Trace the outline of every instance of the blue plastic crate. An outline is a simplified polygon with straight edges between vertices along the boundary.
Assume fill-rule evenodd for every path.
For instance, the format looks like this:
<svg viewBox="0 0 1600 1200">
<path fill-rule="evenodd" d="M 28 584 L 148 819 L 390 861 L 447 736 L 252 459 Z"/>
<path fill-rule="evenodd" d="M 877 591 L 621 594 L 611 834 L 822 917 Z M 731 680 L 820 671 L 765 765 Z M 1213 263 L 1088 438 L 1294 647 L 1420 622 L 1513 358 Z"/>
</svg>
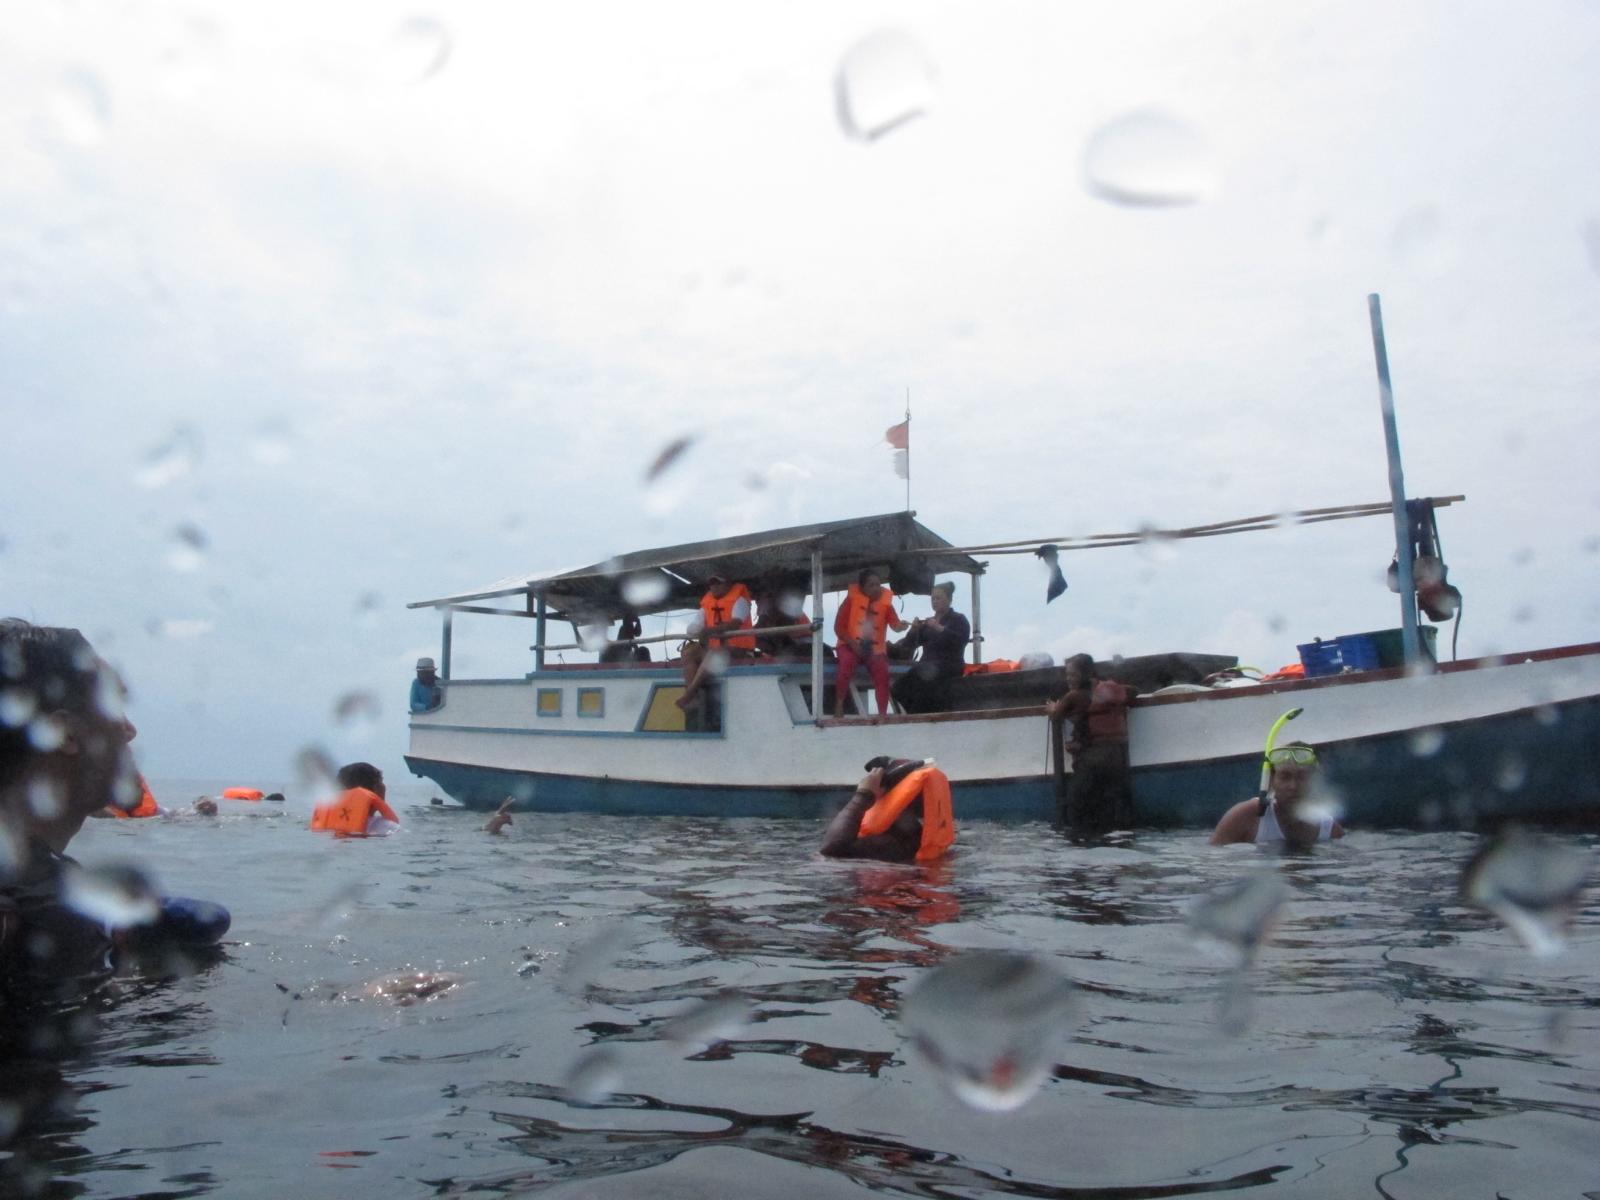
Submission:
<svg viewBox="0 0 1600 1200">
<path fill-rule="evenodd" d="M 1364 635 L 1346 635 L 1326 640 L 1318 639 L 1311 643 L 1298 645 L 1300 657 L 1308 677 L 1332 675 L 1348 670 L 1370 670 L 1379 667 L 1378 645 L 1372 637 Z"/>
</svg>

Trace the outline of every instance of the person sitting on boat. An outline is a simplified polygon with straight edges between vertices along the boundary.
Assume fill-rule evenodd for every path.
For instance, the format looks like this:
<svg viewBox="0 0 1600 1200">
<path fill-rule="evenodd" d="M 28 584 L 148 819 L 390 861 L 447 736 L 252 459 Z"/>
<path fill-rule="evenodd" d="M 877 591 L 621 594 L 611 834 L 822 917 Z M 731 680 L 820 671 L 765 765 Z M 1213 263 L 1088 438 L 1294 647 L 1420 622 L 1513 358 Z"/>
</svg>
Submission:
<svg viewBox="0 0 1600 1200">
<path fill-rule="evenodd" d="M 432 711 L 441 707 L 443 703 L 443 690 L 438 681 L 435 662 L 431 657 L 420 657 L 416 665 L 417 676 L 411 684 L 409 707 L 411 714 Z"/>
<path fill-rule="evenodd" d="M 971 636 L 970 622 L 952 607 L 955 584 L 948 582 L 935 583 L 930 596 L 933 616 L 912 621 L 910 631 L 896 646 L 907 652 L 920 651 L 920 656 L 909 670 L 895 681 L 891 692 L 901 708 L 910 713 L 942 712 L 949 709 L 951 684 L 963 676 L 964 653 Z"/>
<path fill-rule="evenodd" d="M 1270 769 L 1268 792 L 1235 805 L 1221 818 L 1210 838 L 1210 845 L 1245 843 L 1304 846 L 1345 836 L 1343 826 L 1330 814 L 1309 811 L 1317 766 L 1315 749 L 1307 743 L 1297 741 L 1278 746 L 1267 753 L 1267 763 Z"/>
<path fill-rule="evenodd" d="M 710 653 L 714 651 L 732 658 L 750 657 L 755 651 L 756 639 L 750 636 L 727 636 L 753 627 L 751 596 L 748 587 L 741 582 L 731 582 L 724 574 L 716 573 L 708 578 L 708 589 L 701 599 L 698 626 L 691 624 L 691 640 L 685 644 L 682 657 L 685 686 L 684 693 L 675 703 L 686 710 L 696 702 L 714 671 L 715 660 Z"/>
<path fill-rule="evenodd" d="M 651 662 L 649 646 L 631 644 L 633 640 L 643 636 L 642 623 L 637 614 L 629 612 L 622 619 L 615 639 L 608 642 L 598 657 L 601 663 L 614 663 Z"/>
<path fill-rule="evenodd" d="M 932 761 L 880 758 L 871 760 L 853 795 L 827 827 L 820 846 L 821 855 L 834 858 L 857 858 L 906 863 L 933 861 L 943 856 L 955 839 L 949 780 Z"/>
<path fill-rule="evenodd" d="M 1101 832 L 1130 825 L 1133 817 L 1128 751 L 1128 705 L 1137 697 L 1136 689 L 1113 681 L 1096 679 L 1094 658 L 1086 653 L 1071 656 L 1066 663 L 1068 690 L 1061 698 L 1044 706 L 1050 720 L 1057 774 L 1057 828 L 1069 827 L 1081 832 Z M 1063 783 L 1064 751 L 1072 755 L 1072 772 Z M 1064 741 L 1064 721 L 1072 725 L 1071 741 Z"/>
<path fill-rule="evenodd" d="M 910 627 L 893 608 L 894 593 L 883 584 L 880 573 L 870 567 L 860 571 L 856 583 L 851 584 L 836 616 L 834 628 L 837 640 L 836 690 L 833 716 L 841 717 L 857 665 L 865 665 L 873 682 L 879 714 L 889 712 L 890 676 L 886 645 L 888 630 L 902 632 Z"/>
<path fill-rule="evenodd" d="M 757 616 L 755 624 L 756 629 L 791 628 L 802 625 L 809 625 L 810 620 L 805 611 L 804 596 L 797 590 L 778 583 L 772 583 L 761 588 L 757 596 Z M 812 634 L 808 631 L 778 634 L 760 639 L 760 651 L 774 659 L 809 659 L 812 649 Z"/>
<path fill-rule="evenodd" d="M 399 827 L 400 819 L 386 801 L 386 785 L 381 771 L 370 763 L 356 762 L 341 767 L 337 775 L 337 783 L 344 791 L 315 808 L 310 825 L 310 830 L 331 832 L 344 836 L 375 836 L 389 833 Z"/>
</svg>

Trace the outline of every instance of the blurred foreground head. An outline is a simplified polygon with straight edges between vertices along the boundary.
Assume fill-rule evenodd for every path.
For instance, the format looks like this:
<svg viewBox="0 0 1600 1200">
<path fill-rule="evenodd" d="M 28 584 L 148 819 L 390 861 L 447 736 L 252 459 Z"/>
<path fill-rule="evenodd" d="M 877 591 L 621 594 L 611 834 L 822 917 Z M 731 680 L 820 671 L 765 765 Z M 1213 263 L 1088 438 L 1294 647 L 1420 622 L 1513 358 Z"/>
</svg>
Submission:
<svg viewBox="0 0 1600 1200">
<path fill-rule="evenodd" d="M 90 814 L 111 803 L 125 808 L 137 802 L 141 788 L 127 746 L 137 732 L 123 713 L 123 683 L 77 629 L 37 626 L 13 618 L 0 621 L 0 872 L 34 840 L 60 853 Z"/>
</svg>

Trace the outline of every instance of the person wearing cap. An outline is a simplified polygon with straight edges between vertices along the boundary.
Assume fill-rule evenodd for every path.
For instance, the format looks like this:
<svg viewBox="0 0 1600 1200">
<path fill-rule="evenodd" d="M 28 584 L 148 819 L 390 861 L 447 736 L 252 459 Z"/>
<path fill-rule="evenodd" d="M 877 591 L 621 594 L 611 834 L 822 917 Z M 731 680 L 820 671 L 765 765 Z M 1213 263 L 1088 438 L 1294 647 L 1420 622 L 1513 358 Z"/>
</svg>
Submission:
<svg viewBox="0 0 1600 1200">
<path fill-rule="evenodd" d="M 1268 751 L 1269 785 L 1265 793 L 1234 805 L 1220 820 L 1210 838 L 1210 845 L 1251 843 L 1302 847 L 1344 836 L 1344 829 L 1331 814 L 1311 811 L 1310 801 L 1313 794 L 1317 763 L 1315 748 L 1298 740 Z"/>
<path fill-rule="evenodd" d="M 910 670 L 893 682 L 892 693 L 894 698 L 907 713 L 945 712 L 951 707 L 950 692 L 952 683 L 963 676 L 965 650 L 971 638 L 970 624 L 965 616 L 953 610 L 954 583 L 949 582 L 935 583 L 930 596 L 933 616 L 912 620 L 909 633 L 895 645 L 902 653 L 921 652 Z"/>
<path fill-rule="evenodd" d="M 411 686 L 409 708 L 411 713 L 421 713 L 437 709 L 443 705 L 443 690 L 437 678 L 435 662 L 431 657 L 420 657 L 417 662 L 417 675 Z"/>
</svg>

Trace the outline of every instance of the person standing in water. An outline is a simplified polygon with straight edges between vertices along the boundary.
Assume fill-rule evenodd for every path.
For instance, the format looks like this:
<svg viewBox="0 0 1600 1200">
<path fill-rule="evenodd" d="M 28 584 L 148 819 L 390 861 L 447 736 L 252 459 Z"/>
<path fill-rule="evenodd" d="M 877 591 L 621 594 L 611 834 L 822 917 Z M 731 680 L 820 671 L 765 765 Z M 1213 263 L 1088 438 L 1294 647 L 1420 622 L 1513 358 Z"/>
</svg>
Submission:
<svg viewBox="0 0 1600 1200">
<path fill-rule="evenodd" d="M 1268 793 L 1237 803 L 1225 813 L 1210 837 L 1210 845 L 1252 843 L 1302 847 L 1344 836 L 1344 828 L 1330 814 L 1307 811 L 1316 776 L 1317 764 L 1315 749 L 1307 743 L 1296 741 L 1277 747 L 1266 753 L 1270 771 Z"/>
<path fill-rule="evenodd" d="M 1066 661 L 1068 692 L 1044 707 L 1052 726 L 1052 738 L 1057 766 L 1057 828 L 1069 827 L 1078 832 L 1098 833 L 1132 824 L 1133 812 L 1128 751 L 1128 706 L 1137 696 L 1134 688 L 1112 681 L 1095 679 L 1095 662 L 1089 654 L 1078 654 Z M 1066 751 L 1072 755 L 1072 772 L 1063 779 Z M 1064 721 L 1072 725 L 1071 741 L 1064 740 Z"/>
</svg>

